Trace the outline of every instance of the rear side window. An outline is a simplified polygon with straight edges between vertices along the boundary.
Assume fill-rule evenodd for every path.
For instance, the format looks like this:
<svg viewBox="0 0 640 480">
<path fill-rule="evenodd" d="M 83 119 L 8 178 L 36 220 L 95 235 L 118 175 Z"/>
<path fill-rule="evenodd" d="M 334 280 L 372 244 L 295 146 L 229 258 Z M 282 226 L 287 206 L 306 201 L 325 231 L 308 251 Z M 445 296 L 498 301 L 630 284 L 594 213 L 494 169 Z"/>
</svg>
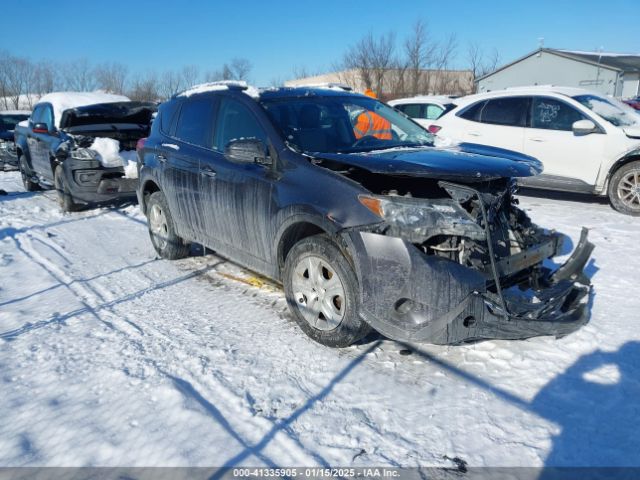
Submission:
<svg viewBox="0 0 640 480">
<path fill-rule="evenodd" d="M 173 101 L 161 105 L 159 109 L 159 120 L 160 130 L 164 133 L 168 135 L 172 135 L 172 127 L 174 124 L 176 113 L 178 109 L 179 102 Z"/>
<path fill-rule="evenodd" d="M 42 123 L 42 120 L 44 105 L 39 105 L 41 106 L 36 106 L 33 111 L 31 117 L 31 122 L 34 124 L 38 123 Z"/>
<path fill-rule="evenodd" d="M 432 104 L 427 104 L 429 105 L 425 105 L 425 114 L 423 118 L 425 118 L 429 120 L 434 120 L 440 117 L 444 111 L 440 106 Z"/>
<path fill-rule="evenodd" d="M 422 105 L 418 104 L 406 104 L 397 106 L 397 108 L 408 116 L 412 118 L 421 118 L 422 112 Z"/>
<path fill-rule="evenodd" d="M 211 133 L 212 107 L 213 103 L 210 98 L 200 98 L 198 99 L 191 99 L 184 102 L 181 109 L 180 114 L 176 128 L 175 137 L 185 142 L 195 145 L 210 148 L 211 142 Z"/>
<path fill-rule="evenodd" d="M 507 126 L 514 126 L 523 127 L 526 122 L 527 113 L 529 102 L 528 97 L 510 97 L 493 99 L 478 103 L 461 114 L 462 118 L 482 123 Z"/>
<path fill-rule="evenodd" d="M 563 102 L 555 99 L 542 97 L 534 97 L 532 102 L 531 123 L 531 128 L 557 130 L 568 131 L 572 131 L 572 126 L 574 122 L 586 119 L 584 115 L 574 108 Z"/>
</svg>

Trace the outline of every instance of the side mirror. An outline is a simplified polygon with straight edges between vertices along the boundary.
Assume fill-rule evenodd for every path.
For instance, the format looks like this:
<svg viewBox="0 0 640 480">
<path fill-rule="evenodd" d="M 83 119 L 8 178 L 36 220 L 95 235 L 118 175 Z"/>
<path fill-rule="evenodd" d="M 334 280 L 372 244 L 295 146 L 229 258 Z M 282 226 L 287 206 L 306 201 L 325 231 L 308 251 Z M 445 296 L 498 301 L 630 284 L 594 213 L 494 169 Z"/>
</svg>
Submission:
<svg viewBox="0 0 640 480">
<path fill-rule="evenodd" d="M 49 133 L 49 129 L 47 125 L 44 123 L 35 123 L 33 126 L 32 131 L 35 133 L 45 133 L 43 134 Z"/>
<path fill-rule="evenodd" d="M 267 155 L 267 150 L 265 144 L 260 140 L 253 138 L 243 138 L 230 141 L 225 148 L 225 157 L 231 161 L 238 163 L 244 163 L 251 164 L 255 163 L 263 165 L 271 165 L 271 160 Z"/>
<path fill-rule="evenodd" d="M 591 120 L 580 120 L 573 123 L 572 126 L 573 133 L 577 135 L 586 135 L 594 132 L 598 130 L 596 126 Z"/>
</svg>

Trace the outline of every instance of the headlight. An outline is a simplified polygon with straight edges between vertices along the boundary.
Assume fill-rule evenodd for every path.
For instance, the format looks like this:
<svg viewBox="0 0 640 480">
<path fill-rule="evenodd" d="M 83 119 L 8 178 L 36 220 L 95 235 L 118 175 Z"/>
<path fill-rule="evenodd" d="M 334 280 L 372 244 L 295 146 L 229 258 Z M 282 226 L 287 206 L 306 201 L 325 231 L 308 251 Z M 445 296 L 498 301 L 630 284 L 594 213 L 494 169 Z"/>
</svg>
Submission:
<svg viewBox="0 0 640 480">
<path fill-rule="evenodd" d="M 485 237 L 484 231 L 468 213 L 454 201 L 447 199 L 418 199 L 402 197 L 384 197 L 360 195 L 359 199 L 362 204 L 375 214 L 386 221 L 391 227 L 402 232 L 410 232 L 411 236 L 428 237 L 439 234 L 459 235 L 481 240 Z"/>
<path fill-rule="evenodd" d="M 0 140 L 0 150 L 7 150 L 9 145 L 8 144 L 8 143 L 2 140 Z"/>
<path fill-rule="evenodd" d="M 79 148 L 71 151 L 71 157 L 75 159 L 82 160 L 92 160 L 97 158 L 96 151 L 86 148 Z"/>
</svg>

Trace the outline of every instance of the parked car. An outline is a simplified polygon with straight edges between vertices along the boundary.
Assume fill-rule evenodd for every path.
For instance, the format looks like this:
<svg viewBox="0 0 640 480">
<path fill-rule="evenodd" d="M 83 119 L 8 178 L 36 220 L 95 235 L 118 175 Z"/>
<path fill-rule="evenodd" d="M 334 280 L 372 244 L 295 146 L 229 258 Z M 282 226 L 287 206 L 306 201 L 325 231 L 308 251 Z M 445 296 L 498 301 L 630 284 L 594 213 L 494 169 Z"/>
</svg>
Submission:
<svg viewBox="0 0 640 480">
<path fill-rule="evenodd" d="M 138 140 L 148 135 L 156 104 L 130 101 L 127 97 L 96 92 L 61 92 L 44 95 L 35 107 L 26 126 L 16 126 L 15 139 L 20 170 L 25 189 L 29 191 L 52 188 L 57 189 L 60 206 L 65 211 L 73 211 L 83 204 L 95 203 L 136 197 L 137 171 L 135 147 Z"/>
<path fill-rule="evenodd" d="M 421 125 L 427 128 L 433 123 L 432 121 L 437 119 L 445 113 L 456 107 L 455 99 L 459 97 L 451 96 L 416 96 L 414 97 L 396 99 L 388 102 L 388 104 L 403 112 Z"/>
<path fill-rule="evenodd" d="M 0 111 L 0 171 L 5 170 L 17 169 L 17 158 L 16 149 L 14 141 L 14 130 L 17 124 L 29 118 L 30 111 L 18 110 L 8 110 L 6 111 Z"/>
<path fill-rule="evenodd" d="M 624 103 L 636 110 L 640 110 L 640 96 L 633 98 L 624 100 Z"/>
<path fill-rule="evenodd" d="M 468 141 L 508 149 L 533 156 L 544 164 L 544 174 L 537 176 L 517 179 L 521 185 L 552 190 L 577 192 L 608 196 L 613 207 L 620 212 L 636 216 L 640 215 L 640 116 L 631 109 L 615 99 L 581 89 L 549 86 L 541 87 L 516 88 L 469 96 L 458 100 L 458 106 L 434 122 L 429 130 L 440 136 L 459 141 Z"/>
<path fill-rule="evenodd" d="M 367 96 L 329 89 L 283 88 L 258 91 L 235 85 L 210 84 L 191 89 L 161 104 L 149 138 L 139 144 L 139 203 L 148 220 L 151 241 L 161 258 L 175 259 L 188 255 L 190 241 L 205 245 L 224 257 L 282 283 L 289 305 L 300 328 L 316 341 L 332 347 L 346 346 L 362 338 L 372 328 L 394 339 L 452 344 L 486 338 L 525 338 L 538 335 L 566 335 L 587 321 L 588 278 L 581 272 L 592 250 L 585 231 L 571 259 L 554 273 L 541 262 L 561 252 L 562 235 L 536 227 L 516 205 L 512 177 L 529 177 L 541 172 L 541 164 L 534 158 L 505 150 L 464 143 L 455 149 L 433 148 L 431 135 L 394 109 Z M 370 133 L 358 138 L 354 133 L 356 113 L 377 114 L 390 123 L 391 137 Z"/>
</svg>

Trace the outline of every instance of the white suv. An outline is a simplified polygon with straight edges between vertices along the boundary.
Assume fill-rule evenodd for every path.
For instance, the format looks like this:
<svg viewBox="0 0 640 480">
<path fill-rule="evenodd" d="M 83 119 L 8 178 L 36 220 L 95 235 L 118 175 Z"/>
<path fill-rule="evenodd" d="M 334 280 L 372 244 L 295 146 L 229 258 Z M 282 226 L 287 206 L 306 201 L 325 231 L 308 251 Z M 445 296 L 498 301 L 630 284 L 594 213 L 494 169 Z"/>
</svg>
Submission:
<svg viewBox="0 0 640 480">
<path fill-rule="evenodd" d="M 504 148 L 532 156 L 544 163 L 543 175 L 518 180 L 524 186 L 556 190 L 608 195 L 614 209 L 624 213 L 640 217 L 640 115 L 619 101 L 583 89 L 546 86 L 542 87 L 522 87 L 469 96 L 456 100 L 458 106 L 432 123 L 429 128 L 432 133 L 461 142 L 470 142 Z"/>
<path fill-rule="evenodd" d="M 445 113 L 455 108 L 454 99 L 459 97 L 447 96 L 425 96 L 402 98 L 389 101 L 388 104 L 403 112 L 423 127 L 428 128 L 432 121 L 437 119 Z"/>
</svg>

